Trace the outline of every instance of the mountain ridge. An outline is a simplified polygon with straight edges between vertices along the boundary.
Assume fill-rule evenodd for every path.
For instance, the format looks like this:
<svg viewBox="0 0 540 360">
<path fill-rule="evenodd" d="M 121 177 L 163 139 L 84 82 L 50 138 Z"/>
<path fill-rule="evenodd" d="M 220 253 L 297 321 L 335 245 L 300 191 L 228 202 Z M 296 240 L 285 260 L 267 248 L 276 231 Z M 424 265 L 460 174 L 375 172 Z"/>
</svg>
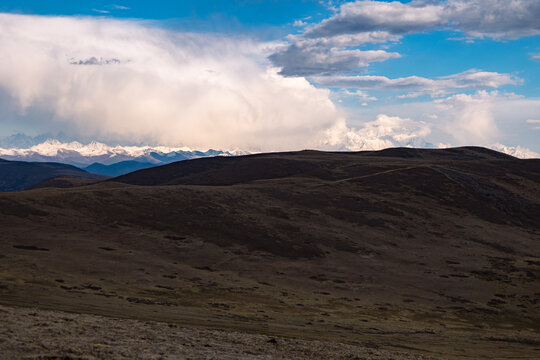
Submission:
<svg viewBox="0 0 540 360">
<path fill-rule="evenodd" d="M 135 161 L 152 163 L 157 164 L 163 164 L 181 160 L 210 156 L 233 156 L 239 154 L 246 153 L 238 150 L 231 152 L 211 149 L 204 151 L 195 150 L 185 147 L 147 146 L 111 146 L 94 141 L 87 144 L 83 144 L 77 141 L 67 142 L 63 142 L 53 139 L 47 139 L 46 141 L 26 148 L 0 148 L 0 156 L 6 160 L 23 161 L 57 162 L 70 164 L 79 167 L 85 167 L 97 162 L 108 165 L 123 161 Z"/>
<path fill-rule="evenodd" d="M 64 176 L 96 180 L 102 180 L 107 177 L 89 173 L 72 165 L 49 162 L 37 162 L 9 161 L 0 159 L 0 191 L 8 192 L 24 190 L 41 182 L 55 177 Z"/>
<path fill-rule="evenodd" d="M 159 166 L 159 164 L 144 162 L 133 160 L 127 160 L 107 165 L 97 162 L 96 162 L 82 169 L 95 174 L 114 177 L 126 174 L 134 171 L 152 167 Z"/>
<path fill-rule="evenodd" d="M 514 157 L 492 150 L 480 147 L 458 147 L 460 148 L 436 149 L 392 148 L 376 151 L 342 152 L 329 152 L 314 150 L 305 150 L 298 152 L 265 153 L 225 158 L 215 157 L 171 163 L 152 169 L 144 169 L 120 176 L 109 181 L 123 182 L 138 185 L 178 185 L 182 184 L 213 185 L 232 185 L 237 181 L 245 183 L 246 179 L 240 180 L 241 176 L 248 176 L 249 181 L 303 174 L 332 178 L 330 171 L 315 167 L 310 163 L 302 160 L 302 156 L 313 156 L 330 157 L 334 154 L 349 157 L 352 161 L 357 157 L 383 157 L 425 160 L 434 159 L 468 161 L 473 161 L 483 159 L 492 161 L 497 160 L 520 160 Z M 225 174 L 220 174 L 219 170 L 227 166 L 236 166 L 235 171 L 229 171 Z M 276 161 L 272 166 L 268 166 L 271 161 Z M 295 158 L 286 158 L 291 155 Z"/>
</svg>

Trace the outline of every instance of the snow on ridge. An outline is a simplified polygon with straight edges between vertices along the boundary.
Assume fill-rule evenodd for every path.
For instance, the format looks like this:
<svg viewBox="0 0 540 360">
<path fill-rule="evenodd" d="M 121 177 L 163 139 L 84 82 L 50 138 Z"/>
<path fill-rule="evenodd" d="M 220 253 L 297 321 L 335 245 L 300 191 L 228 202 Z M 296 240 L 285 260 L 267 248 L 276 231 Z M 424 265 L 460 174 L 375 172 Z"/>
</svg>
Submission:
<svg viewBox="0 0 540 360">
<path fill-rule="evenodd" d="M 232 152 L 211 150 L 199 151 L 195 151 L 187 147 L 149 146 L 123 146 L 119 145 L 113 146 L 94 141 L 87 144 L 83 144 L 77 141 L 67 142 L 60 142 L 59 140 L 50 138 L 43 142 L 26 148 L 0 148 L 0 156 L 7 160 L 12 160 L 58 162 L 65 163 L 77 166 L 86 166 L 91 164 L 97 162 L 107 165 L 122 161 L 131 160 L 160 164 L 181 160 L 207 156 L 233 156 L 246 153 L 238 149 Z"/>
<path fill-rule="evenodd" d="M 183 153 L 190 158 L 200 157 L 200 153 L 208 152 L 210 148 L 199 152 L 187 147 L 149 146 L 124 146 L 120 145 L 112 146 L 94 141 L 84 145 L 78 141 L 64 142 L 51 138 L 39 144 L 26 148 L 0 148 L 0 156 L 10 159 L 41 161 L 56 161 L 77 164 L 96 162 L 111 163 L 119 161 L 136 159 L 158 163 L 163 162 L 152 157 L 151 153 L 156 153 L 162 156 L 174 158 L 179 153 Z M 498 143 L 487 146 L 492 149 L 519 158 L 540 158 L 540 154 L 519 146 L 508 146 Z M 235 149 L 230 151 L 218 151 L 217 156 L 232 156 L 247 155 L 251 153 L 240 149 Z M 401 144 L 401 146 L 425 147 L 427 143 L 414 143 Z M 426 147 L 438 147 L 442 148 L 452 146 L 449 144 L 440 144 L 436 146 L 430 144 Z"/>
<path fill-rule="evenodd" d="M 119 155 L 134 157 L 140 157 L 152 152 L 161 153 L 170 153 L 180 151 L 193 151 L 188 147 L 144 146 L 124 146 L 118 145 L 113 147 L 99 142 L 93 141 L 85 145 L 76 141 L 63 143 L 55 139 L 48 139 L 44 142 L 27 148 L 10 148 L 8 149 L 0 148 L 0 155 L 17 156 L 39 155 L 52 157 L 57 156 L 62 152 L 76 152 L 83 156 L 96 156 L 109 155 L 112 157 Z"/>
<path fill-rule="evenodd" d="M 518 146 L 508 146 L 498 143 L 496 143 L 489 146 L 492 149 L 515 157 L 524 159 L 533 158 L 540 158 L 540 154 L 537 153 L 529 149 Z"/>
</svg>

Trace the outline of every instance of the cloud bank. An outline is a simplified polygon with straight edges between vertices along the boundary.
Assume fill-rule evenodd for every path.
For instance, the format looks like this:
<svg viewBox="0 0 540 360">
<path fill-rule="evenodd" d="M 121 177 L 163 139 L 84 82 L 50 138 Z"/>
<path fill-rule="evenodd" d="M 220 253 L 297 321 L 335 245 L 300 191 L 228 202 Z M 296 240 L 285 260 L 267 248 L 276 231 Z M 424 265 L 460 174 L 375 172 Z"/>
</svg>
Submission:
<svg viewBox="0 0 540 360">
<path fill-rule="evenodd" d="M 441 77 L 435 80 L 416 76 L 401 78 L 390 79 L 383 76 L 332 76 L 314 77 L 313 80 L 317 83 L 326 87 L 349 88 L 403 91 L 416 91 L 409 97 L 427 94 L 435 96 L 443 95 L 453 91 L 459 90 L 470 89 L 477 90 L 489 88 L 495 89 L 505 85 L 518 84 L 522 82 L 522 80 L 514 76 L 507 74 L 492 72 L 486 72 L 474 69 L 464 72 L 447 76 Z"/>
<path fill-rule="evenodd" d="M 432 147 L 426 140 L 431 131 L 429 125 L 423 122 L 418 122 L 408 119 L 380 114 L 375 120 L 364 123 L 362 127 L 358 129 L 349 128 L 344 121 L 339 122 L 332 128 L 328 130 L 327 142 L 324 144 L 332 147 L 339 146 L 346 150 L 354 151 L 367 150 L 378 150 L 391 147 Z"/>
<path fill-rule="evenodd" d="M 290 45 L 278 51 L 269 58 L 276 66 L 281 68 L 281 74 L 289 76 L 300 76 L 355 73 L 372 63 L 400 57 L 399 53 L 388 53 L 383 49 L 370 51 L 381 51 L 378 57 L 369 56 L 356 48 L 368 44 L 381 44 L 398 41 L 405 35 L 427 31 L 440 30 L 453 31 L 461 34 L 464 40 L 487 38 L 498 39 L 512 39 L 540 34 L 540 1 L 530 0 L 414 0 L 409 2 L 364 0 L 343 3 L 333 16 L 318 23 L 308 26 L 303 34 L 289 37 Z M 333 65 L 326 67 L 320 63 Z"/>
<path fill-rule="evenodd" d="M 350 111 L 350 127 L 362 128 L 362 124 L 358 119 L 368 122 L 382 112 L 391 116 L 412 119 L 417 123 L 425 123 L 430 129 L 429 135 L 425 137 L 427 141 L 437 147 L 442 147 L 474 145 L 489 147 L 497 150 L 504 149 L 507 153 L 521 157 L 537 157 L 538 149 L 538 132 L 536 128 L 540 128 L 540 121 L 537 116 L 540 112 L 540 98 L 528 98 L 511 93 L 503 93 L 496 90 L 490 91 L 480 90 L 473 93 L 459 93 L 450 95 L 432 100 L 425 99 L 421 101 L 389 104 L 383 102 L 373 104 L 369 107 Z M 495 144 L 503 144 L 507 147 L 495 147 Z M 519 147 L 520 151 L 516 153 L 510 151 Z M 532 151 L 525 147 L 530 147 Z"/>
<path fill-rule="evenodd" d="M 279 73 L 286 76 L 304 76 L 329 74 L 346 71 L 353 71 L 361 67 L 366 67 L 371 63 L 385 61 L 389 59 L 402 57 L 397 53 L 390 53 L 383 50 L 371 50 L 363 51 L 355 49 L 351 50 L 313 46 L 303 46 L 293 45 L 280 52 L 273 54 L 269 57 L 271 61 L 279 65 L 283 68 Z"/>
<path fill-rule="evenodd" d="M 384 109 L 353 128 L 348 124 L 342 112 L 332 103 L 330 90 L 317 88 L 302 76 L 287 77 L 267 59 L 289 49 L 282 44 L 258 42 L 247 38 L 166 31 L 149 22 L 75 17 L 53 17 L 0 14 L 0 116 L 0 125 L 10 122 L 22 127 L 53 133 L 62 131 L 71 137 L 126 144 L 160 145 L 205 150 L 213 147 L 221 150 L 272 151 L 311 148 L 334 150 L 372 150 L 397 146 L 430 146 L 446 136 L 452 144 L 469 144 L 486 145 L 497 142 L 508 129 L 501 129 L 493 111 L 503 100 L 492 93 L 459 94 L 434 102 L 440 113 L 454 114 L 453 120 L 444 122 Z M 520 79 L 512 75 L 474 70 L 435 79 L 412 77 L 393 79 L 381 76 L 363 76 L 341 77 L 330 73 L 344 67 L 355 68 L 400 55 L 380 50 L 350 50 L 324 53 L 329 47 L 363 43 L 376 44 L 397 39 L 391 31 L 376 31 L 358 34 L 340 34 L 327 38 L 297 37 L 299 56 L 307 56 L 304 68 L 294 68 L 294 63 L 287 67 L 291 74 L 328 74 L 314 78 L 324 86 L 349 88 L 341 93 L 365 102 L 378 100 L 362 89 L 403 90 L 436 96 L 463 90 L 475 90 L 519 83 Z M 537 106 L 515 104 L 520 109 L 533 108 L 527 119 L 535 119 Z"/>
<path fill-rule="evenodd" d="M 478 37 L 505 38 L 510 39 L 540 34 L 540 2 L 528 0 L 452 0 L 441 1 L 415 0 L 405 4 L 397 1 L 389 2 L 367 0 L 346 3 L 341 6 L 337 14 L 330 18 L 323 21 L 307 31 L 305 35 L 312 38 L 321 37 L 330 37 L 338 35 L 360 33 L 378 30 L 382 30 L 396 35 L 400 35 L 441 28 L 462 32 L 471 37 Z"/>
<path fill-rule="evenodd" d="M 259 43 L 243 38 L 227 38 L 214 35 L 170 32 L 144 22 L 89 18 L 48 17 L 0 14 L 0 42 L 2 49 L 0 60 L 0 103 L 10 104 L 2 109 L 3 122 L 7 119 L 53 131 L 62 130 L 70 134 L 81 134 L 103 140 L 111 138 L 133 143 L 141 142 L 174 146 L 187 146 L 199 149 L 209 148 L 257 150 L 281 150 L 320 146 L 324 141 L 325 131 L 337 123 L 341 116 L 330 99 L 328 90 L 316 88 L 303 78 L 285 78 L 269 65 L 266 56 L 272 44 Z"/>
<path fill-rule="evenodd" d="M 384 61 L 402 57 L 399 53 L 382 50 L 369 50 L 347 49 L 353 47 L 365 44 L 375 44 L 398 40 L 399 38 L 387 32 L 376 31 L 366 33 L 337 35 L 329 38 L 307 38 L 300 36 L 289 36 L 289 40 L 293 43 L 279 49 L 268 58 L 276 65 L 281 68 L 280 74 L 287 76 L 300 76 L 321 75 L 354 71 L 367 66 L 371 63 Z"/>
</svg>

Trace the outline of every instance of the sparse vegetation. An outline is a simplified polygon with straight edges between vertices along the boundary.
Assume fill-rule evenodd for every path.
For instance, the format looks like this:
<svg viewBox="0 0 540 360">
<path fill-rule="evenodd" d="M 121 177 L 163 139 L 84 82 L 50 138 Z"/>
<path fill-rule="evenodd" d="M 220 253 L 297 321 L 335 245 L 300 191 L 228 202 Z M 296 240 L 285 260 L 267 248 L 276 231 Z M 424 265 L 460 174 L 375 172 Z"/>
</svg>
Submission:
<svg viewBox="0 0 540 360">
<path fill-rule="evenodd" d="M 266 334 L 278 341 L 263 343 L 279 347 L 283 338 L 298 338 L 352 345 L 361 359 L 367 349 L 445 358 L 536 358 L 540 331 L 540 265 L 540 160 L 519 160 L 487 151 L 466 148 L 446 151 L 403 149 L 369 153 L 331 153 L 305 152 L 196 160 L 145 170 L 112 181 L 68 189 L 42 188 L 24 192 L 0 194 L 0 204 L 9 204 L 0 219 L 0 304 L 162 322 L 183 328 L 192 326 Z"/>
</svg>

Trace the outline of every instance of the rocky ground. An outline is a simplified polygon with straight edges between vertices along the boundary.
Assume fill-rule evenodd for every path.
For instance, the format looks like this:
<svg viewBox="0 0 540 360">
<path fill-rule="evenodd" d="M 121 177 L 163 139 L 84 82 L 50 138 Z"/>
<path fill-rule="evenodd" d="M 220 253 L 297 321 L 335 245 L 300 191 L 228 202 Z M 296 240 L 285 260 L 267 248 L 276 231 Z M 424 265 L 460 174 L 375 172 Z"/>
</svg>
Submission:
<svg viewBox="0 0 540 360">
<path fill-rule="evenodd" d="M 291 338 L 276 338 L 263 335 L 238 332 L 179 327 L 175 325 L 165 323 L 109 318 L 93 315 L 79 314 L 23 308 L 16 308 L 0 306 L 0 358 L 5 359 L 433 359 L 435 358 L 381 350 L 374 347 L 340 343 L 306 340 Z"/>
</svg>

